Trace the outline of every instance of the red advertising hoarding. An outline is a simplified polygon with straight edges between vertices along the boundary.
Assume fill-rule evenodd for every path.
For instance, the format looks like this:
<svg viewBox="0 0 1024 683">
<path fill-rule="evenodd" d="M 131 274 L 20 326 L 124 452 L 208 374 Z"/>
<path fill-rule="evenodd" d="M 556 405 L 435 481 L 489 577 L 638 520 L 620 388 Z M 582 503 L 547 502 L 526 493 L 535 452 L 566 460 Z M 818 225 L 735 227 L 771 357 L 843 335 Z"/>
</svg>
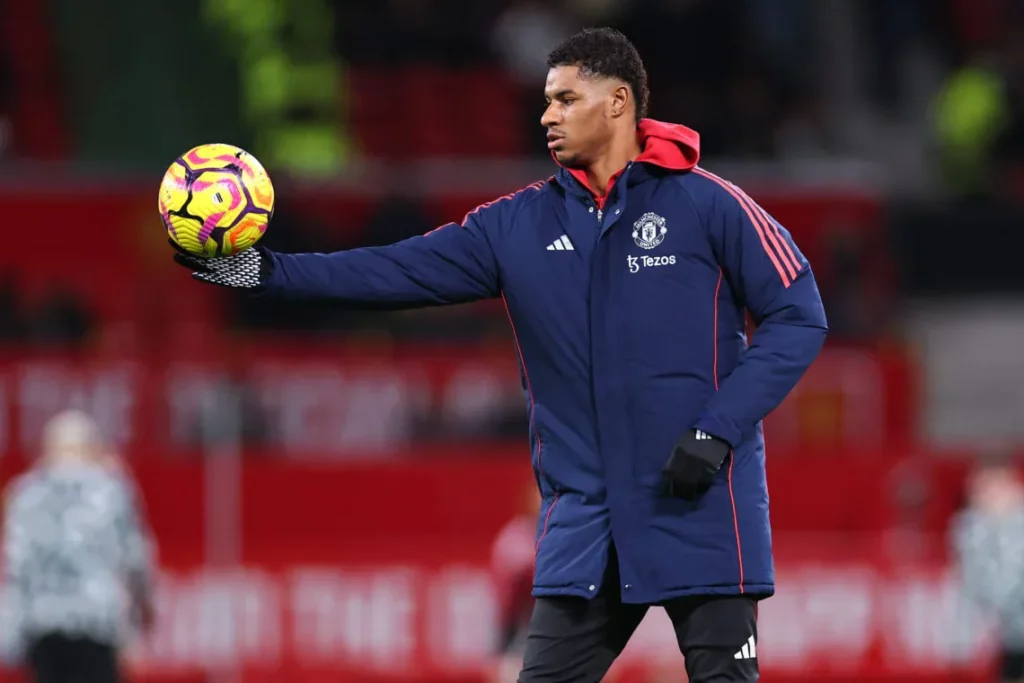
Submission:
<svg viewBox="0 0 1024 683">
<path fill-rule="evenodd" d="M 407 462 L 301 465 L 286 462 L 248 461 L 241 470 L 240 563 L 230 566 L 204 565 L 205 480 L 201 463 L 140 462 L 135 470 L 160 547 L 161 565 L 157 630 L 131 648 L 128 659 L 139 678 L 156 682 L 197 681 L 209 670 L 238 667 L 244 681 L 485 681 L 498 629 L 499 590 L 491 562 L 492 548 L 503 526 L 517 514 L 531 474 L 518 449 L 496 449 L 488 456 L 413 450 Z M 765 681 L 980 681 L 991 660 L 992 644 L 987 628 L 960 598 L 946 554 L 941 522 L 900 530 L 885 491 L 900 463 L 881 459 L 833 461 L 828 468 L 810 454 L 769 464 L 776 542 L 778 594 L 761 605 L 759 653 Z M 616 669 L 617 681 L 646 681 L 682 668 L 664 613 L 654 609 L 635 636 Z M 939 501 L 959 484 L 957 469 L 938 464 L 920 471 Z M 948 518 L 947 504 L 934 514 Z"/>
<path fill-rule="evenodd" d="M 0 462 L 4 453 L 31 451 L 46 418 L 70 404 L 94 413 L 112 439 L 135 458 L 186 451 L 225 435 L 218 432 L 231 421 L 234 405 L 241 413 L 243 446 L 250 452 L 271 451 L 276 458 L 344 458 L 353 450 L 383 458 L 398 454 L 410 444 L 510 441 L 526 447 L 526 407 L 511 341 L 507 347 L 446 346 L 437 348 L 405 346 L 367 349 L 234 345 L 169 356 L 124 356 L 29 354 L 0 355 Z M 766 429 L 776 458 L 793 448 L 818 448 L 823 458 L 840 456 L 844 451 L 901 447 L 913 440 L 917 412 L 913 363 L 905 354 L 839 348 L 826 349 L 784 403 L 768 419 Z"/>
</svg>

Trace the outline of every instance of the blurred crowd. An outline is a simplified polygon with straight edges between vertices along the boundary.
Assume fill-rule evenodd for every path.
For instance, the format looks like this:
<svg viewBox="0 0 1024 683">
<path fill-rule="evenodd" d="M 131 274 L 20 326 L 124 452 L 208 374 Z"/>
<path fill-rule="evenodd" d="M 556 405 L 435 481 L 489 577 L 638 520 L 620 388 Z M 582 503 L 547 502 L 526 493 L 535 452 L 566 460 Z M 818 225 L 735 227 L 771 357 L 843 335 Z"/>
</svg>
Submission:
<svg viewBox="0 0 1024 683">
<path fill-rule="evenodd" d="M 652 88 L 652 113 L 656 118 L 684 122 L 700 131 L 706 147 L 713 155 L 764 158 L 794 155 L 825 155 L 844 151 L 838 130 L 852 112 L 829 111 L 830 79 L 843 77 L 843 65 L 827 57 L 843 58 L 832 44 L 840 37 L 871 44 L 854 47 L 869 58 L 862 67 L 863 105 L 872 110 L 894 114 L 906 108 L 912 94 L 900 79 L 902 66 L 921 50 L 938 65 L 951 66 L 968 39 L 955 29 L 957 2 L 858 2 L 859 16 L 847 17 L 824 6 L 838 3 L 817 3 L 805 0 L 589 0 L 482 2 L 418 2 L 392 0 L 374 3 L 340 2 L 336 50 L 353 68 L 387 65 L 429 64 L 457 68 L 483 64 L 496 65 L 512 76 L 522 91 L 524 126 L 536 139 L 546 54 L 560 40 L 585 25 L 614 25 L 630 36 L 646 60 Z M 855 19 L 846 37 L 827 30 L 827 22 Z M 528 148 L 544 155 L 543 147 L 533 144 Z M 370 32 L 362 29 L 369 24 L 380 29 Z"/>
<path fill-rule="evenodd" d="M 20 292 L 16 278 L 8 277 L 0 280 L 0 346 L 23 348 L 29 345 L 40 348 L 57 348 L 86 345 L 97 327 L 94 315 L 90 310 L 89 303 L 69 288 L 57 285 L 35 296 L 26 296 Z"/>
<path fill-rule="evenodd" d="M 980 164 L 1017 164 L 1022 155 L 1022 9 L 1010 0 L 829 0 L 381 0 L 317 0 L 289 8 L 258 36 L 270 56 L 270 36 L 292 63 L 325 66 L 320 72 L 289 75 L 262 61 L 257 47 L 238 48 L 241 33 L 225 34 L 222 22 L 237 24 L 218 3 L 186 2 L 146 37 L 149 51 L 211 37 L 219 49 L 204 51 L 209 70 L 234 69 L 242 84 L 204 91 L 201 99 L 190 101 L 189 49 L 178 63 L 139 53 L 153 70 L 131 69 L 111 51 L 77 51 L 78 34 L 71 30 L 79 5 L 55 2 L 52 14 L 34 13 L 8 0 L 0 4 L 0 30 L 8 43 L 0 53 L 0 159 L 72 156 L 98 163 L 163 161 L 200 130 L 248 142 L 258 139 L 277 98 L 295 121 L 319 117 L 317 106 L 276 94 L 278 77 L 293 87 L 302 79 L 339 92 L 330 109 L 348 140 L 344 147 L 377 155 L 376 127 L 384 128 L 396 139 L 419 119 L 469 134 L 483 117 L 502 122 L 492 137 L 510 137 L 506 146 L 478 136 L 468 145 L 521 155 L 544 156 L 539 127 L 546 54 L 559 40 L 586 25 L 613 25 L 627 32 L 644 56 L 651 80 L 653 117 L 689 124 L 701 132 L 706 154 L 714 158 L 799 159 L 851 156 L 877 159 L 905 171 L 908 157 L 918 159 L 918 172 L 940 153 L 947 182 L 975 190 L 987 176 Z M 88 93 L 97 76 L 144 93 L 153 89 L 157 71 L 179 96 L 178 119 L 142 96 L 116 113 L 100 95 Z M 47 129 L 54 105 L 65 134 Z M 487 91 L 483 110 L 473 109 L 473 91 Z M 125 28 L 113 21 L 94 29 L 113 33 Z M 320 33 L 332 54 L 318 55 Z M 458 74 L 458 79 L 433 79 L 438 71 Z M 150 127 L 135 119 L 150 112 Z M 424 88 L 426 106 L 414 106 Z M 70 139 L 61 152 L 54 139 Z M 211 121 L 209 105 L 221 113 Z M 469 74 L 487 74 L 481 82 Z"/>
<path fill-rule="evenodd" d="M 614 25 L 627 33 L 645 57 L 652 89 L 652 117 L 684 123 L 699 130 L 707 157 L 753 160 L 799 160 L 847 157 L 872 159 L 890 167 L 895 175 L 911 171 L 924 181 L 935 176 L 957 195 L 997 189 L 993 180 L 1012 179 L 1011 192 L 1019 196 L 1020 132 L 1024 120 L 1021 9 L 1014 3 L 995 0 L 816 2 L 806 0 L 514 0 L 505 2 L 348 2 L 339 4 L 335 50 L 354 73 L 367 68 L 395 76 L 389 84 L 380 80 L 372 85 L 388 88 L 387 99 L 402 101 L 415 87 L 396 75 L 412 65 L 458 70 L 493 68 L 510 82 L 516 96 L 491 101 L 496 107 L 518 106 L 520 128 L 510 146 L 527 155 L 545 155 L 538 124 L 547 51 L 562 38 L 586 25 Z M 402 120 L 428 117 L 421 107 L 391 115 L 390 127 L 393 132 Z M 445 111 L 464 132 L 472 127 L 457 107 Z M 436 97 L 458 100 L 458 82 Z M 358 115 L 353 115 L 353 135 L 360 140 Z"/>
<path fill-rule="evenodd" d="M 559 40 L 586 25 L 611 24 L 627 32 L 646 60 L 652 92 L 651 116 L 692 126 L 700 132 L 706 163 L 741 160 L 747 169 L 763 162 L 785 170 L 804 160 L 816 177 L 816 161 L 868 160 L 866 185 L 880 195 L 882 240 L 865 238 L 867 224 L 838 213 L 814 228 L 821 236 L 815 259 L 835 338 L 864 341 L 889 334 L 900 297 L 945 293 L 1016 291 L 1024 288 L 1013 262 L 1015 225 L 1024 196 L 1024 9 L 1007 0 L 605 0 L 311 0 L 289 9 L 266 26 L 249 25 L 249 38 L 273 34 L 292 63 L 314 58 L 319 38 L 327 36 L 333 67 L 320 73 L 337 87 L 340 104 L 335 122 L 351 142 L 350 168 L 356 176 L 368 161 L 410 162 L 428 156 L 488 154 L 550 172 L 539 123 L 546 54 Z M 235 35 L 208 54 L 211 70 L 233 60 L 241 85 L 189 96 L 194 79 L 167 60 L 160 42 L 201 36 L 224 25 L 224 4 L 185 3 L 146 36 L 148 53 L 138 55 L 174 83 L 176 119 L 148 93 L 153 71 L 131 69 L 111 51 L 78 50 L 78 33 L 66 33 L 81 5 L 56 2 L 53 14 L 32 14 L 26 4 L 0 0 L 0 33 L 11 38 L 0 51 L 0 158 L 22 163 L 55 157 L 93 167 L 145 168 L 154 181 L 172 156 L 218 132 L 260 151 L 260 117 L 247 113 L 245 86 L 267 96 L 249 103 L 265 114 L 271 106 L 272 70 Z M 392 313 L 343 310 L 325 305 L 228 300 L 226 317 L 243 331 L 342 332 L 416 339 L 505 339 L 508 333 L 500 305 Z M 283 189 L 266 246 L 284 251 L 323 250 L 387 243 L 422 233 L 459 215 L 440 216 L 395 181 L 360 218 L 309 216 L 300 200 Z M 90 302 L 67 287 L 46 301 L 29 301 L 12 291 L 0 304 L 4 342 L 21 344 L 38 338 L 85 345 L 94 337 Z M 87 77 L 98 73 L 141 95 L 116 111 Z M 61 137 L 45 133 L 45 110 L 56 100 L 68 143 L 62 153 L 37 142 Z M 301 123 L 315 117 L 312 108 L 284 103 L 284 116 Z M 992 255 L 985 242 L 998 236 L 1008 248 Z M 278 180 L 288 175 L 271 154 L 268 164 Z M 94 26 L 97 31 L 118 29 L 113 22 Z M 217 99 L 217 118 L 208 116 L 213 97 Z M 964 241 L 965 230 L 987 237 Z M 278 75 L 290 85 L 303 79 Z"/>
</svg>

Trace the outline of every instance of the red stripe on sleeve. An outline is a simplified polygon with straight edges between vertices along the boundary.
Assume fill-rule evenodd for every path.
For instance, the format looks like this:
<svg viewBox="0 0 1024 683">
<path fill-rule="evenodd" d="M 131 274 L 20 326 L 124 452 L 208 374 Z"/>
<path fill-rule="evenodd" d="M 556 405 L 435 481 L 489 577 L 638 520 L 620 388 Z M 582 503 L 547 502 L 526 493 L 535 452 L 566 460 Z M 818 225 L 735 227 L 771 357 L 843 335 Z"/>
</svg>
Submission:
<svg viewBox="0 0 1024 683">
<path fill-rule="evenodd" d="M 711 180 L 720 186 L 734 198 L 743 210 L 757 233 L 765 252 L 775 267 L 783 283 L 784 287 L 788 288 L 791 284 L 796 275 L 789 263 L 784 264 L 784 260 L 768 242 L 774 240 L 774 236 L 762 220 L 762 214 L 751 207 L 743 198 L 737 188 L 730 183 L 698 167 L 692 171 Z"/>
</svg>

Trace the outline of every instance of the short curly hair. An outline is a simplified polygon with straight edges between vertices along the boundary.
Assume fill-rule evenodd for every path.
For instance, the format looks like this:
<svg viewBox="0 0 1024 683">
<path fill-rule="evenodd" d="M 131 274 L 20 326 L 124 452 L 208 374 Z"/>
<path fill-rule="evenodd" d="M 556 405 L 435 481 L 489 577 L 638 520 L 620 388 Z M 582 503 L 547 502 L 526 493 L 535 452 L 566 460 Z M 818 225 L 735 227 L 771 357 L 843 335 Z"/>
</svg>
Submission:
<svg viewBox="0 0 1024 683">
<path fill-rule="evenodd" d="M 550 52 L 546 63 L 549 68 L 564 66 L 577 66 L 582 76 L 595 76 L 615 78 L 629 84 L 636 102 L 636 120 L 646 117 L 649 97 L 647 73 L 637 49 L 623 33 L 612 28 L 587 28 L 570 37 Z"/>
</svg>

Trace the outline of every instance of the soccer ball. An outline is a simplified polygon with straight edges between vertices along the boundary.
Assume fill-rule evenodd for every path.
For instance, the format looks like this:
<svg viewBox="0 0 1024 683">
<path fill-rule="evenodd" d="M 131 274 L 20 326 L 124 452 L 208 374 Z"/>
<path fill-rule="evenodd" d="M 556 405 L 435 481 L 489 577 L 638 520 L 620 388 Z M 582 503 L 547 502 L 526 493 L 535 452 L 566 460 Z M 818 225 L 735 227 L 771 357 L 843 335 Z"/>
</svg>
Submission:
<svg viewBox="0 0 1024 683">
<path fill-rule="evenodd" d="M 265 233 L 274 211 L 275 193 L 269 175 L 257 159 L 238 147 L 216 143 L 195 147 L 174 161 L 164 175 L 159 192 L 159 212 L 171 239 L 188 253 L 206 257 L 231 255 L 252 247 Z"/>
</svg>

